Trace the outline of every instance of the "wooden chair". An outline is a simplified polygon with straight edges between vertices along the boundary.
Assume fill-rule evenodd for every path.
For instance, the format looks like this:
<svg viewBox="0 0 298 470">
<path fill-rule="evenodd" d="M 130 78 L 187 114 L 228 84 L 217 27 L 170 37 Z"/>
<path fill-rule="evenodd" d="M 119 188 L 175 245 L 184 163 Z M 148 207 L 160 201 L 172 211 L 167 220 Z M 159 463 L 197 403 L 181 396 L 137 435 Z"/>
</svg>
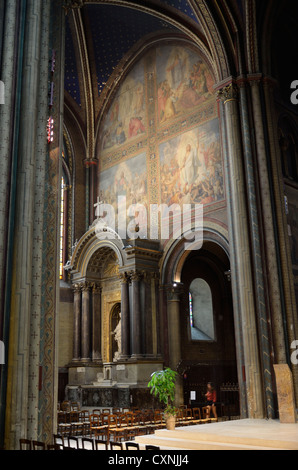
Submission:
<svg viewBox="0 0 298 470">
<path fill-rule="evenodd" d="M 47 450 L 62 450 L 62 446 L 61 446 L 57 444 L 48 444 L 47 446 Z"/>
<path fill-rule="evenodd" d="M 202 421 L 200 408 L 193 408 L 193 417 L 192 424 L 195 425 L 202 424 Z"/>
<path fill-rule="evenodd" d="M 136 438 L 134 437 L 138 435 L 139 435 L 139 427 L 135 422 L 134 417 L 132 412 L 128 412 L 126 413 L 125 414 L 127 423 L 126 438 L 128 440 Z"/>
<path fill-rule="evenodd" d="M 54 434 L 53 436 L 54 440 L 54 444 L 56 445 L 60 445 L 58 446 L 63 447 L 64 443 L 64 437 L 62 435 L 58 434 Z"/>
<path fill-rule="evenodd" d="M 112 424 L 110 418 L 109 423 L 109 433 L 110 439 L 112 435 L 115 442 L 121 441 L 121 439 L 127 440 L 128 423 L 128 419 L 126 414 L 121 414 L 113 416 L 117 416 L 117 418 L 116 427 L 113 422 Z M 112 418 L 113 415 L 108 415 Z"/>
<path fill-rule="evenodd" d="M 63 411 L 67 412 L 71 411 L 71 405 L 69 401 L 65 401 L 61 403 L 61 411 Z"/>
<path fill-rule="evenodd" d="M 90 435 L 92 438 L 93 434 L 96 439 L 97 439 L 101 436 L 103 438 L 107 438 L 108 440 L 108 425 L 102 423 L 102 419 L 100 415 L 93 413 L 89 415 L 90 427 Z"/>
<path fill-rule="evenodd" d="M 35 440 L 33 440 L 32 443 L 32 450 L 46 450 L 46 446 L 44 442 L 39 441 Z"/>
<path fill-rule="evenodd" d="M 202 407 L 202 422 L 209 423 L 211 422 L 210 416 L 209 409 L 208 407 Z"/>
<path fill-rule="evenodd" d="M 147 450 L 152 451 L 150 450 L 155 451 L 160 450 L 160 447 L 152 445 L 146 445 L 145 448 Z"/>
<path fill-rule="evenodd" d="M 84 430 L 83 424 L 79 419 L 79 412 L 77 411 L 71 411 L 70 414 L 70 424 L 71 426 L 70 435 L 76 436 L 74 435 L 82 435 Z"/>
<path fill-rule="evenodd" d="M 140 450 L 139 444 L 134 442 L 126 442 L 125 444 L 126 450 Z"/>
<path fill-rule="evenodd" d="M 104 414 L 111 414 L 111 410 L 108 408 L 104 408 L 104 410 L 103 408 L 101 412 Z"/>
<path fill-rule="evenodd" d="M 162 429 L 165 427 L 165 422 L 164 424 L 163 419 L 162 412 L 160 410 L 156 410 L 154 413 L 154 417 L 153 418 L 154 422 L 153 426 L 155 430 Z"/>
<path fill-rule="evenodd" d="M 109 414 L 108 417 L 108 440 L 110 440 L 110 436 L 114 434 L 113 433 L 114 429 L 118 427 L 118 416 L 113 414 Z"/>
<path fill-rule="evenodd" d="M 93 439 L 92 438 L 88 438 L 84 437 L 82 439 L 82 449 L 87 450 L 95 450 L 95 444 Z"/>
<path fill-rule="evenodd" d="M 110 441 L 110 450 L 124 450 L 123 447 L 123 443 L 119 442 L 114 442 Z"/>
<path fill-rule="evenodd" d="M 32 450 L 32 441 L 28 439 L 21 439 L 19 440 L 20 446 L 20 450 Z"/>
<path fill-rule="evenodd" d="M 86 436 L 90 434 L 90 428 L 89 411 L 87 410 L 81 410 L 79 413 L 79 418 L 78 416 L 79 421 L 81 424 L 82 428 L 82 432 L 83 436 Z"/>
<path fill-rule="evenodd" d="M 70 411 L 79 411 L 80 409 L 80 404 L 77 402 L 71 402 L 70 405 Z"/>
<path fill-rule="evenodd" d="M 143 434 L 145 435 L 153 433 L 152 424 L 152 412 L 149 410 L 144 410 L 140 416 L 139 418 L 140 430 L 141 434 Z"/>
<path fill-rule="evenodd" d="M 107 439 L 105 440 L 95 440 L 95 450 L 101 450 L 101 448 L 104 444 L 105 447 L 105 450 L 108 450 L 108 447 L 109 443 Z"/>
<path fill-rule="evenodd" d="M 68 412 L 60 411 L 58 413 L 58 434 L 63 435 L 61 436 L 69 435 L 71 431 L 71 424 L 68 420 L 68 416 L 70 416 L 66 413 Z"/>
<path fill-rule="evenodd" d="M 192 420 L 193 418 L 192 414 L 192 410 L 183 406 L 184 407 L 181 406 L 178 410 L 178 419 L 176 419 L 178 426 L 187 426 L 192 424 Z"/>
<path fill-rule="evenodd" d="M 72 448 L 73 449 L 79 449 L 79 442 L 78 438 L 73 436 L 69 436 L 68 439 L 68 447 Z"/>
</svg>

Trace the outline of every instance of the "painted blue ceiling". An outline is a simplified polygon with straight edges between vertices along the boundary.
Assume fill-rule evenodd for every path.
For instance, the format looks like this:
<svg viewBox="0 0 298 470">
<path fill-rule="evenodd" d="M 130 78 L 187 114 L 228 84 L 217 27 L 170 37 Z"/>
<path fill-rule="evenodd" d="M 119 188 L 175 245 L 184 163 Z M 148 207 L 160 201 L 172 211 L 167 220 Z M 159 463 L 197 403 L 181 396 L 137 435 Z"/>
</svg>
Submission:
<svg viewBox="0 0 298 470">
<path fill-rule="evenodd" d="M 100 95 L 105 85 L 112 73 L 114 69 L 129 50 L 140 40 L 147 35 L 159 31 L 174 31 L 178 32 L 179 30 L 168 22 L 161 19 L 153 15 L 131 8 L 125 6 L 104 4 L 86 4 L 82 11 L 85 28 L 90 28 L 94 58 L 94 66 L 97 76 L 97 82 L 98 94 Z M 66 55 L 65 78 L 65 88 L 79 106 L 81 103 L 81 98 L 75 52 L 74 44 L 69 23 L 69 18 L 67 15 L 66 20 Z M 161 4 L 175 8 L 181 13 L 196 21 L 192 8 L 187 0 L 159 0 Z M 92 56 L 90 53 L 89 57 L 91 61 Z"/>
<path fill-rule="evenodd" d="M 65 89 L 72 97 L 79 106 L 81 104 L 80 91 L 78 75 L 74 45 L 69 24 L 69 18 L 70 17 L 66 16 L 66 26 L 65 49 Z"/>
<path fill-rule="evenodd" d="M 88 5 L 87 10 L 92 37 L 97 75 L 98 92 L 100 94 L 105 84 L 108 80 L 113 70 L 128 51 L 140 40 L 145 36 L 151 33 L 162 30 L 166 30 L 179 31 L 174 27 L 164 21 L 146 13 L 130 8 L 112 5 L 101 5 L 99 9 L 97 5 Z"/>
<path fill-rule="evenodd" d="M 188 17 L 197 22 L 197 20 L 192 7 L 190 5 L 188 1 L 189 0 L 158 0 L 162 3 L 175 8 L 179 10 L 181 12 L 187 15 Z"/>
</svg>

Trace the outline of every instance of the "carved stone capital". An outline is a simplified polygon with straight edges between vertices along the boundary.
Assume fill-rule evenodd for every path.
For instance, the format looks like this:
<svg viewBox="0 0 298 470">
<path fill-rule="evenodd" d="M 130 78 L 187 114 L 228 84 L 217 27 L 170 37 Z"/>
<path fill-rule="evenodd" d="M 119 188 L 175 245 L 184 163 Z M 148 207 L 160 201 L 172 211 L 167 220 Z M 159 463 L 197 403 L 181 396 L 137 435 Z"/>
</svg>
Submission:
<svg viewBox="0 0 298 470">
<path fill-rule="evenodd" d="M 102 288 L 101 285 L 97 284 L 98 283 L 93 282 L 90 287 L 91 287 L 93 295 L 94 294 L 100 294 L 102 292 Z"/>
<path fill-rule="evenodd" d="M 76 293 L 80 293 L 81 291 L 81 287 L 82 287 L 81 283 L 76 283 L 72 285 L 73 292 Z"/>
<path fill-rule="evenodd" d="M 234 83 L 230 83 L 230 84 L 222 88 L 217 92 L 217 96 L 220 100 L 224 102 L 224 104 L 230 101 L 238 101 L 239 94 L 239 90 L 238 86 Z"/>
<path fill-rule="evenodd" d="M 82 286 L 81 288 L 82 292 L 88 292 L 90 291 L 90 287 L 91 287 L 90 283 L 86 282 L 84 282 L 83 284 L 82 282 Z"/>
<path fill-rule="evenodd" d="M 144 274 L 138 271 L 132 271 L 130 274 L 131 280 L 134 281 L 140 281 L 142 279 L 143 275 Z"/>
<path fill-rule="evenodd" d="M 128 284 L 130 280 L 128 274 L 126 272 L 122 272 L 118 274 L 120 280 L 122 284 Z"/>
</svg>

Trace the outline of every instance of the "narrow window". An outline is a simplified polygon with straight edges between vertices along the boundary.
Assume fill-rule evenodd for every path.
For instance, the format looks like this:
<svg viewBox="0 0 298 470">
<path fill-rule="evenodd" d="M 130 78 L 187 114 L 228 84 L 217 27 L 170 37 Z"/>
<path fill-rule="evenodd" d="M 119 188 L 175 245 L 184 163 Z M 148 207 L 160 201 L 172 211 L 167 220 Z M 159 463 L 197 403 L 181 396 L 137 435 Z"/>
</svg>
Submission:
<svg viewBox="0 0 298 470">
<path fill-rule="evenodd" d="M 196 279 L 191 282 L 189 293 L 189 303 L 191 340 L 196 341 L 215 341 L 214 319 L 213 310 L 212 293 L 210 287 L 206 281 L 202 279 Z"/>
</svg>

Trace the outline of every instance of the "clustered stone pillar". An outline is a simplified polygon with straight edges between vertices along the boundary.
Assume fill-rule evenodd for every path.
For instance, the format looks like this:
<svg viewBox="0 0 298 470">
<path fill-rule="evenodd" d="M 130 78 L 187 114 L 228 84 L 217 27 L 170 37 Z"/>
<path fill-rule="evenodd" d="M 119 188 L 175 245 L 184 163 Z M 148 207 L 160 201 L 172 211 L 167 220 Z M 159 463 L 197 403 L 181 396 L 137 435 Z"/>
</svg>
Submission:
<svg viewBox="0 0 298 470">
<path fill-rule="evenodd" d="M 73 361 L 79 361 L 80 357 L 80 330 L 81 308 L 81 288 L 79 284 L 75 284 L 74 287 L 74 313 L 73 336 Z"/>
<path fill-rule="evenodd" d="M 133 332 L 131 340 L 131 346 L 132 358 L 137 359 L 141 357 L 141 320 L 140 297 L 140 283 L 141 275 L 137 272 L 133 272 L 131 277 L 132 281 L 132 332 Z"/>
<path fill-rule="evenodd" d="M 60 27 L 61 12 L 53 13 L 50 0 L 19 2 L 10 0 L 1 3 L 3 41 L 1 55 L 0 76 L 5 88 L 5 104 L 0 106 L 0 185 L 1 189 L 0 246 L 0 339 L 5 341 L 7 362 L 1 370 L 0 387 L 0 444 L 11 450 L 19 448 L 19 438 L 28 438 L 36 440 L 42 438 L 46 442 L 51 438 L 55 418 L 44 405 L 46 401 L 51 410 L 55 409 L 55 394 L 48 395 L 48 389 L 54 390 L 56 385 L 54 367 L 55 317 L 48 322 L 49 309 L 55 304 L 55 287 L 48 278 L 42 279 L 43 271 L 56 274 L 55 268 L 49 268 L 47 253 L 44 258 L 40 254 L 51 252 L 51 258 L 55 259 L 44 234 L 45 200 L 45 184 L 49 190 L 48 149 L 46 137 L 46 121 L 48 113 L 47 88 L 49 68 L 50 29 L 55 17 Z M 52 227 L 51 235 L 55 238 L 56 228 Z M 60 102 L 57 96 L 55 105 Z M 55 144 L 59 150 L 58 139 Z M 47 294 L 49 302 L 44 301 Z"/>
<path fill-rule="evenodd" d="M 92 313 L 93 311 L 92 320 L 92 362 L 97 362 L 102 363 L 101 342 L 101 330 L 102 332 L 101 323 L 101 294 L 102 290 L 101 287 L 94 283 L 92 285 Z"/>
<path fill-rule="evenodd" d="M 81 330 L 81 351 L 82 359 L 81 357 L 82 362 L 86 362 L 90 361 L 90 354 L 91 350 L 90 339 L 90 287 L 87 282 L 82 288 L 82 307 Z"/>
<path fill-rule="evenodd" d="M 157 295 L 156 278 L 155 273 L 135 270 L 120 274 L 121 284 L 121 353 L 120 360 L 125 361 L 136 361 L 144 359 L 153 359 L 158 357 L 157 336 L 158 338 L 158 306 L 157 301 L 154 296 Z M 153 298 L 154 302 L 149 300 L 146 294 L 148 287 L 151 293 L 154 288 L 154 294 Z"/>
<path fill-rule="evenodd" d="M 234 304 L 236 336 L 238 340 L 237 346 L 238 358 L 239 376 L 240 386 L 246 390 L 246 403 L 241 403 L 243 414 L 252 419 L 260 419 L 264 417 L 263 398 L 262 391 L 261 376 L 254 296 L 254 287 L 252 275 L 246 193 L 245 179 L 241 140 L 240 119 L 238 101 L 238 87 L 232 83 L 220 90 L 219 97 L 223 103 L 223 109 L 227 146 L 225 154 L 225 169 L 228 187 L 230 192 L 229 196 L 231 203 L 229 207 L 229 219 L 231 255 L 231 270 L 234 296 L 233 297 Z M 242 337 L 242 344 L 238 343 Z"/>
<path fill-rule="evenodd" d="M 81 362 L 86 363 L 97 362 L 101 362 L 101 289 L 98 285 L 85 282 L 80 283 L 76 283 L 73 288 L 74 292 L 74 316 L 73 339 L 73 362 Z"/>
</svg>

